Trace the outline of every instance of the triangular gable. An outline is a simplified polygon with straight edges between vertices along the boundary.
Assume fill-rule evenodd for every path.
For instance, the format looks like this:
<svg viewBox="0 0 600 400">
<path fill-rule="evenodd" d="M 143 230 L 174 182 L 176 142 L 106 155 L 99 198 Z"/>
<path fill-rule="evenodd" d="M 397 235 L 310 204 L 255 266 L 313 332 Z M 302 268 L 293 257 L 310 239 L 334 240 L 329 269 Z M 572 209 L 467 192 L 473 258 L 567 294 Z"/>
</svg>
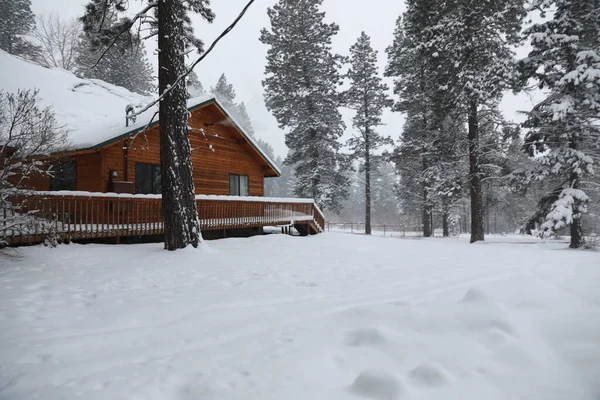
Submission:
<svg viewBox="0 0 600 400">
<path fill-rule="evenodd" d="M 229 119 L 232 125 L 251 146 L 251 147 L 259 156 L 276 174 L 276 176 L 281 176 L 281 171 L 275 163 L 264 151 L 258 144 L 253 137 L 246 132 L 238 121 L 233 117 L 216 97 L 208 97 L 204 96 L 199 98 L 195 103 L 195 99 L 191 99 L 191 106 L 188 102 L 188 111 L 193 112 L 210 104 L 215 104 L 217 108 L 225 117 Z M 129 130 L 122 134 L 117 135 L 109 139 L 88 148 L 78 149 L 75 151 L 98 150 L 111 145 L 121 140 L 134 135 L 146 129 L 154 128 L 159 125 L 160 121 L 156 118 L 148 127 L 148 122 L 138 121 L 135 128 Z"/>
</svg>

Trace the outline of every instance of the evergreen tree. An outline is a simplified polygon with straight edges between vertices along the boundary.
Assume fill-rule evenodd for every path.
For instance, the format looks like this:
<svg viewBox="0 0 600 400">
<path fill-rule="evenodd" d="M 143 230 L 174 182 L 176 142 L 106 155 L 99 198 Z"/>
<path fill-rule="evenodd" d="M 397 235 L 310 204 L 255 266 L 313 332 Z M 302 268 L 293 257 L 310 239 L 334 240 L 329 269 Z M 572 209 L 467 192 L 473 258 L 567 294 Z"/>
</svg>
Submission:
<svg viewBox="0 0 600 400">
<path fill-rule="evenodd" d="M 430 64 L 426 50 L 420 46 L 422 34 L 432 22 L 431 10 L 436 9 L 434 0 L 429 1 L 413 1 L 409 3 L 404 19 L 398 18 L 396 25 L 393 44 L 387 49 L 388 61 L 385 72 L 387 76 L 394 77 L 394 93 L 400 97 L 394 107 L 395 111 L 405 112 L 408 117 L 403 132 L 403 136 L 393 159 L 396 164 L 399 173 L 403 178 L 400 184 L 405 191 L 399 193 L 400 197 L 411 197 L 403 199 L 405 209 L 421 208 L 423 237 L 433 236 L 433 226 L 432 221 L 435 204 L 433 183 L 432 179 L 426 179 L 428 170 L 436 165 L 432 157 L 436 153 L 432 147 L 437 141 L 436 137 L 441 131 L 441 125 L 446 115 L 452 114 L 453 102 L 437 88 L 435 71 Z M 420 198 L 416 198 L 417 193 Z"/>
<path fill-rule="evenodd" d="M 7 51 L 9 53 L 17 55 L 30 55 L 34 50 L 34 46 L 23 38 L 35 28 L 35 17 L 31 9 L 31 0 L 0 0 L 0 49 Z"/>
<path fill-rule="evenodd" d="M 236 94 L 232 84 L 229 83 L 224 73 L 219 77 L 219 78 L 215 87 L 211 87 L 210 92 L 217 97 L 217 98 L 228 110 L 233 112 L 235 108 L 235 102 Z"/>
<path fill-rule="evenodd" d="M 76 74 L 85 78 L 99 79 L 141 94 L 148 94 L 155 91 L 152 67 L 147 58 L 143 43 L 138 35 L 132 34 L 126 42 L 120 42 L 111 48 L 103 55 L 105 48 L 96 36 L 96 31 L 91 31 L 87 29 L 81 36 L 77 47 Z M 118 24 L 117 19 L 117 13 L 107 15 L 103 22 L 107 30 Z"/>
<path fill-rule="evenodd" d="M 529 112 L 525 126 L 530 129 L 525 138 L 525 149 L 529 155 L 536 156 L 536 166 L 523 175 L 526 183 L 551 178 L 555 183 L 540 203 L 547 220 L 542 226 L 544 232 L 553 232 L 570 224 L 570 247 L 575 249 L 584 245 L 582 218 L 589 198 L 585 191 L 584 177 L 593 174 L 593 160 L 588 153 L 597 153 L 600 140 L 600 57 L 600 6 L 597 0 L 534 0 L 532 5 L 535 10 L 552 13 L 552 18 L 528 28 L 526 34 L 531 41 L 532 51 L 519 65 L 523 74 L 523 79 L 534 78 L 549 95 Z"/>
<path fill-rule="evenodd" d="M 165 249 L 174 250 L 190 245 L 197 247 L 201 240 L 200 225 L 196 205 L 190 145 L 188 131 L 187 91 L 184 82 L 176 84 L 177 80 L 186 72 L 184 56 L 192 45 L 202 52 L 203 43 L 194 37 L 189 14 L 193 12 L 199 14 L 207 21 L 212 21 L 214 17 L 208 0 L 190 0 L 183 2 L 175 0 L 145 1 L 145 7 L 132 18 L 122 17 L 117 24 L 109 26 L 103 24 L 109 12 L 123 13 L 127 11 L 128 2 L 124 0 L 91 0 L 86 7 L 86 13 L 82 19 L 85 31 L 89 36 L 95 31 L 94 40 L 105 47 L 133 40 L 135 36 L 131 30 L 136 21 L 147 24 L 152 32 L 158 39 L 159 95 L 163 96 L 159 106 L 160 132 L 160 153 Z"/>
<path fill-rule="evenodd" d="M 188 98 L 192 98 L 200 96 L 205 93 L 203 86 L 197 75 L 194 71 L 191 71 L 187 78 L 186 83 L 188 94 Z"/>
<path fill-rule="evenodd" d="M 247 112 L 246 106 L 243 102 L 238 104 L 235 102 L 236 98 L 236 94 L 232 84 L 228 82 L 225 74 L 222 74 L 217 82 L 216 86 L 211 88 L 211 93 L 214 94 L 232 116 L 250 136 L 254 136 L 254 130 L 252 126 L 251 120 Z"/>
<path fill-rule="evenodd" d="M 368 36 L 363 31 L 356 42 L 350 49 L 350 69 L 347 74 L 350 81 L 350 87 L 345 93 L 345 104 L 356 111 L 353 121 L 353 126 L 358 130 L 359 134 L 350 139 L 348 143 L 354 157 L 363 161 L 359 169 L 364 173 L 365 183 L 365 234 L 371 235 L 371 178 L 373 173 L 377 171 L 380 156 L 377 152 L 384 145 L 393 143 L 390 138 L 384 137 L 376 132 L 376 128 L 383 124 L 381 118 L 384 108 L 392 106 L 392 102 L 384 92 L 389 89 L 378 75 L 377 64 L 377 51 L 373 50 Z"/>
<path fill-rule="evenodd" d="M 254 137 L 255 132 L 251 122 L 251 120 L 246 108 L 246 107 L 243 101 L 236 106 L 236 118 L 243 128 L 249 135 Z"/>
<path fill-rule="evenodd" d="M 395 191 L 397 183 L 397 175 L 393 164 L 388 161 L 384 161 L 379 163 L 377 171 L 373 174 L 372 187 L 373 221 L 378 224 L 398 224 L 398 204 Z"/>
<path fill-rule="evenodd" d="M 483 106 L 495 103 L 505 89 L 509 88 L 513 80 L 513 53 L 510 46 L 518 43 L 522 20 L 525 15 L 524 0 L 508 0 L 500 2 L 493 0 L 455 0 L 443 2 L 432 0 L 409 0 L 407 4 L 406 18 L 408 27 L 406 35 L 411 41 L 409 48 L 422 61 L 416 64 L 434 85 L 437 92 L 455 103 L 459 112 L 467 121 L 467 137 L 469 149 L 469 187 L 471 202 L 471 242 L 484 240 L 483 223 L 483 207 L 480 154 L 479 112 Z M 404 84 L 409 85 L 411 80 L 404 80 Z"/>
<path fill-rule="evenodd" d="M 337 90 L 341 83 L 340 72 L 342 58 L 331 51 L 331 39 L 340 29 L 335 23 L 325 23 L 325 13 L 319 10 L 323 0 L 280 0 L 268 10 L 271 27 L 261 31 L 260 41 L 269 46 L 265 72 L 267 76 L 263 82 L 266 106 L 273 113 L 281 128 L 287 129 L 286 144 L 290 150 L 286 162 L 293 166 L 297 180 L 294 190 L 297 196 L 314 198 L 320 207 L 332 210 L 339 210 L 342 201 L 347 195 L 348 178 L 344 175 L 345 159 L 339 152 L 341 145 L 338 140 L 342 135 L 345 127 L 338 109 L 341 99 Z"/>
</svg>

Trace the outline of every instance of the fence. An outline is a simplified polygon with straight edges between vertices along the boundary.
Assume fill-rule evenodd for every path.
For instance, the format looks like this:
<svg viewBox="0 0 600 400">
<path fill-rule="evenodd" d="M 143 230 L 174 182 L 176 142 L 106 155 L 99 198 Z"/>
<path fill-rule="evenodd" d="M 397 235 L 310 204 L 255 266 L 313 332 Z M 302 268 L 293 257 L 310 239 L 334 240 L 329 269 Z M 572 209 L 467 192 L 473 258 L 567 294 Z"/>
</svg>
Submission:
<svg viewBox="0 0 600 400">
<path fill-rule="evenodd" d="M 3 218 L 0 218 L 0 237 L 5 237 L 10 244 L 38 243 L 52 234 L 64 239 L 88 239 L 110 237 L 154 235 L 163 233 L 162 199 L 158 195 L 120 195 L 109 193 L 65 192 L 37 192 L 13 199 L 13 203 L 18 204 L 21 214 L 8 215 L 7 210 L 3 210 Z M 299 224 L 311 225 L 315 233 L 322 232 L 325 225 L 324 216 L 311 199 L 295 199 L 227 196 L 208 196 L 198 195 L 196 200 L 201 230 L 217 230 Z"/>
<path fill-rule="evenodd" d="M 423 237 L 422 229 L 422 225 L 416 225 L 412 226 L 406 225 L 382 224 L 372 224 L 371 227 L 373 235 L 383 236 L 406 237 Z M 327 231 L 340 231 L 353 234 L 365 234 L 365 223 L 355 222 L 327 222 Z"/>
</svg>

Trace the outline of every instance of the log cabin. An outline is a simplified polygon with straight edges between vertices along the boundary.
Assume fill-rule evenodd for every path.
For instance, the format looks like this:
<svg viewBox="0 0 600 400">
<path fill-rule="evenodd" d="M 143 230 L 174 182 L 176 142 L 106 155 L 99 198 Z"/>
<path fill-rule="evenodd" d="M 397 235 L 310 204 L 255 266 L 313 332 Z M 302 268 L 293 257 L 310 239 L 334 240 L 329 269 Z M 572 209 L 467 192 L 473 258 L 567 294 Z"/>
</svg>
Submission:
<svg viewBox="0 0 600 400">
<path fill-rule="evenodd" d="M 52 176 L 45 175 L 31 176 L 24 184 L 33 191 L 19 199 L 25 210 L 35 210 L 41 222 L 33 228 L 15 229 L 7 233 L 0 228 L 0 236 L 8 237 L 12 244 L 39 242 L 48 232 L 59 232 L 67 240 L 115 237 L 160 235 L 162 227 L 159 130 L 158 114 L 154 108 L 132 118 L 131 113 L 151 99 L 101 81 L 80 79 L 65 70 L 47 69 L 0 51 L 0 61 L 8 70 L 1 78 L 1 88 L 9 92 L 30 88 L 38 90 L 44 104 L 52 107 L 58 121 L 68 129 L 69 141 L 61 151 L 43 160 L 52 170 Z M 192 163 L 199 216 L 205 236 L 214 237 L 260 233 L 265 226 L 294 226 L 302 235 L 323 232 L 324 217 L 312 199 L 276 199 L 263 197 L 265 178 L 277 178 L 281 173 L 277 166 L 214 95 L 204 95 L 188 100 L 189 119 L 188 130 L 192 153 Z"/>
<path fill-rule="evenodd" d="M 157 194 L 161 193 L 160 168 L 159 121 L 155 119 L 149 126 L 147 119 L 141 118 L 132 126 L 126 126 L 126 115 L 123 109 L 123 128 L 99 137 L 91 146 L 74 147 L 53 156 L 52 176 L 36 176 L 28 180 L 27 185 L 36 191 L 77 191 L 140 194 Z M 263 196 L 265 177 L 280 177 L 280 170 L 250 135 L 239 126 L 214 96 L 204 96 L 189 100 L 189 137 L 192 150 L 192 161 L 196 194 L 242 196 Z"/>
</svg>

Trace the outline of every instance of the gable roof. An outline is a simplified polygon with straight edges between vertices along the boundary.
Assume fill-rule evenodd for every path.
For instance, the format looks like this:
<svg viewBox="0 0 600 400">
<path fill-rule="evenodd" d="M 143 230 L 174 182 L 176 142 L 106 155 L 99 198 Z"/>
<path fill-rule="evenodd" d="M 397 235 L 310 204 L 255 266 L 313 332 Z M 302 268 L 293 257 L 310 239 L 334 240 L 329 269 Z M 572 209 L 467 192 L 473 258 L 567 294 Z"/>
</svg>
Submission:
<svg viewBox="0 0 600 400">
<path fill-rule="evenodd" d="M 136 121 L 125 127 L 125 109 L 129 104 L 139 108 L 155 99 L 151 96 L 141 95 L 97 79 L 81 79 L 68 71 L 56 68 L 46 68 L 0 50 L 0 63 L 2 70 L 0 77 L 0 90 L 15 94 L 18 90 L 38 89 L 41 105 L 52 107 L 57 121 L 68 129 L 69 141 L 68 145 L 71 150 L 84 150 L 99 149 L 138 132 L 146 127 L 154 115 L 158 108 L 153 108 L 137 116 Z M 213 95 L 206 95 L 189 99 L 187 105 L 191 112 L 214 102 L 218 107 L 264 161 L 280 176 L 281 172 L 274 162 L 226 109 Z M 155 126 L 159 123 L 157 114 L 151 126 Z"/>
</svg>

